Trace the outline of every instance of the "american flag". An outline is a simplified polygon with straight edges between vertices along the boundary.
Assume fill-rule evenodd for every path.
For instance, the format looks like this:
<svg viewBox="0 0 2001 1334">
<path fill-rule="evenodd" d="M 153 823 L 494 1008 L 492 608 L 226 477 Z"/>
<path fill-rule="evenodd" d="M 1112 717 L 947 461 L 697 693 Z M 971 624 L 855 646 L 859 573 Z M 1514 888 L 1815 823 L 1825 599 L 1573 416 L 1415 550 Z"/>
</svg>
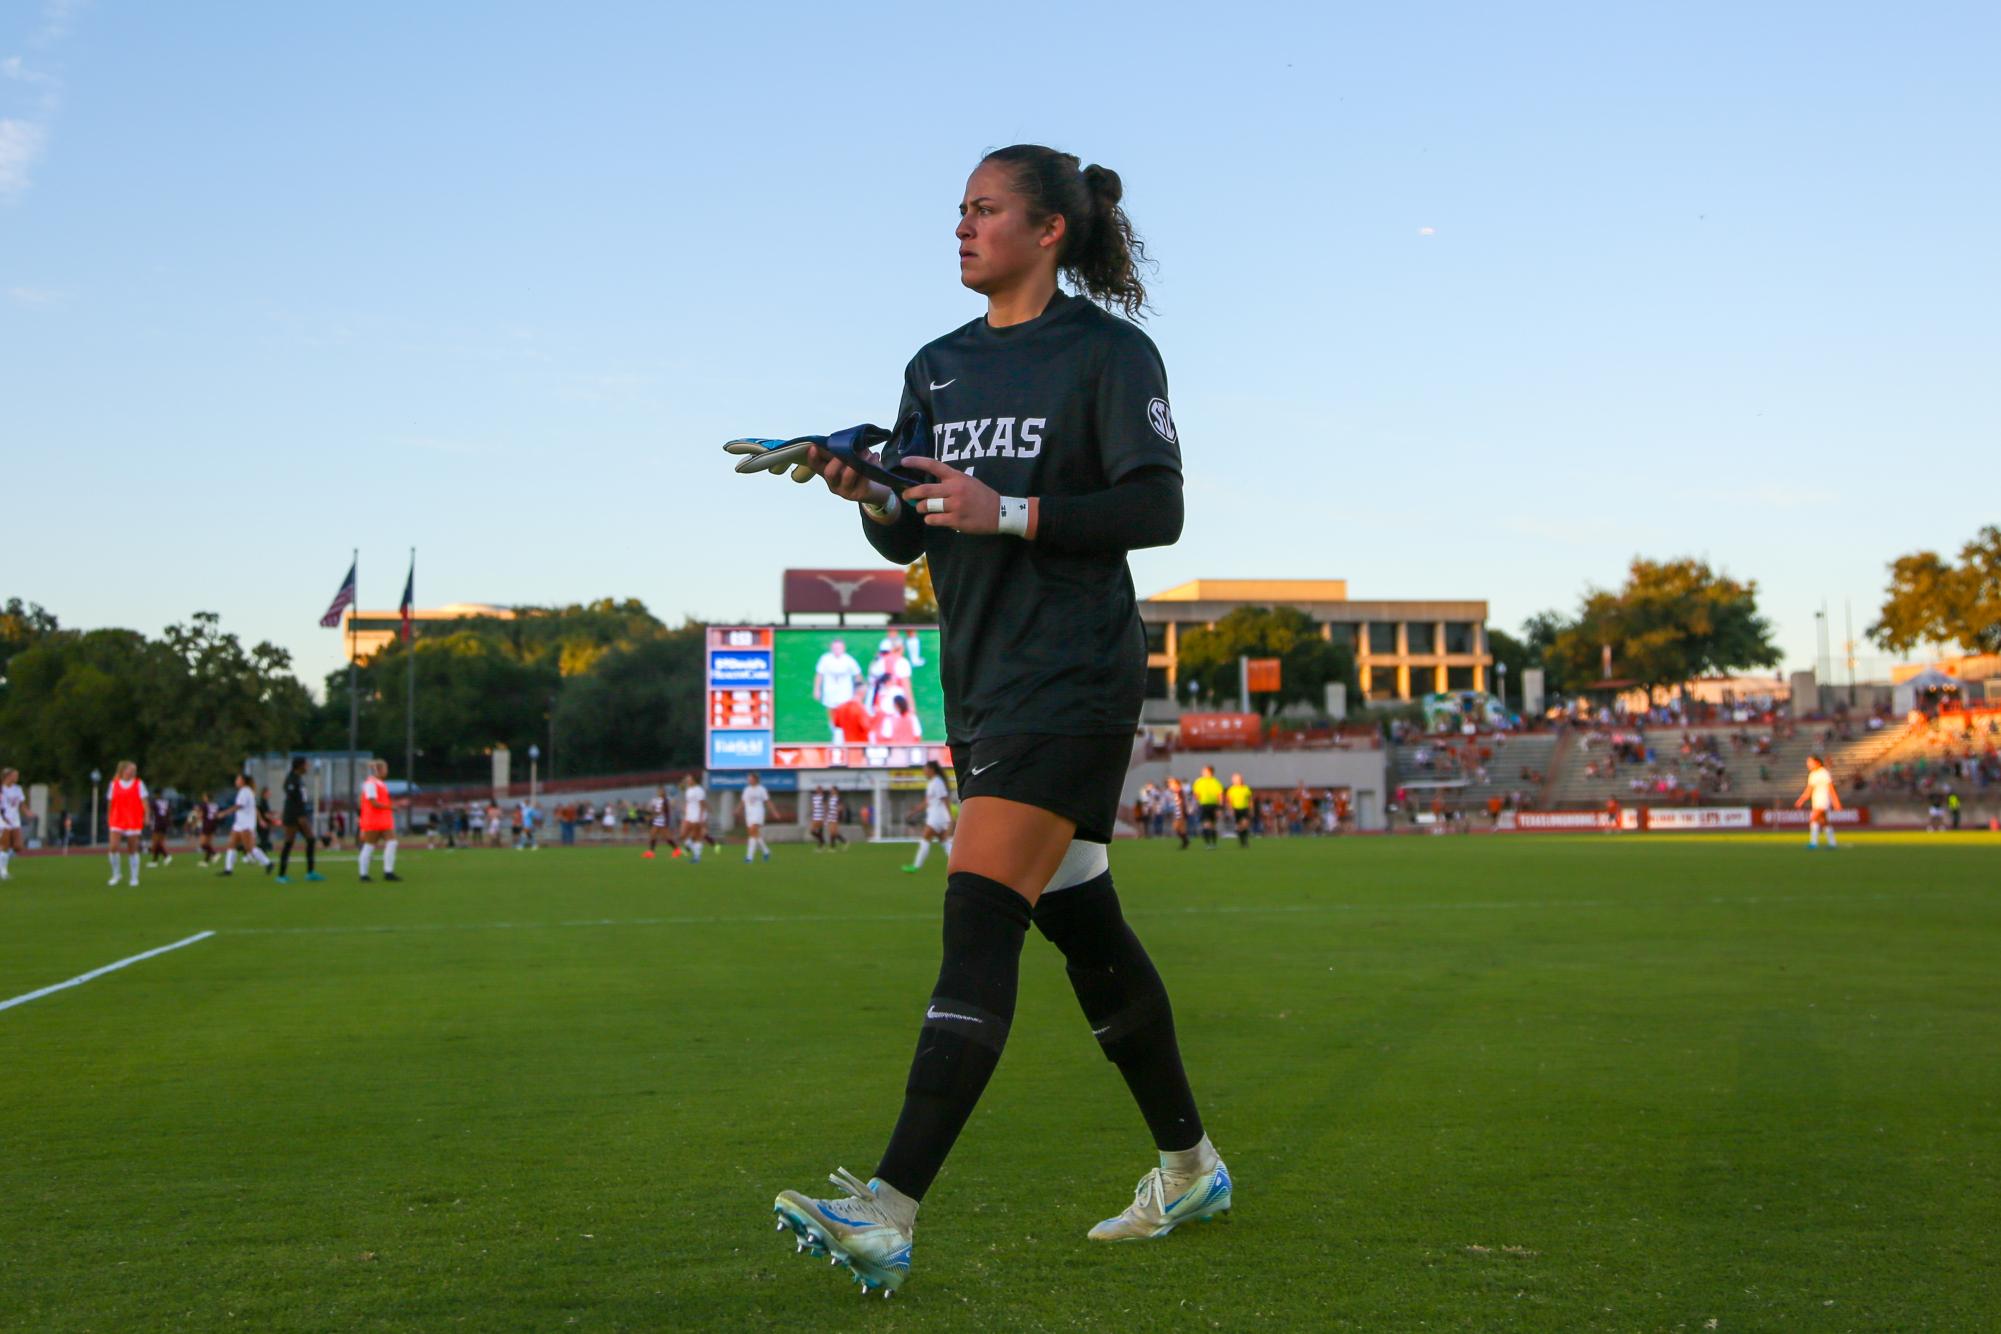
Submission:
<svg viewBox="0 0 2001 1334">
<path fill-rule="evenodd" d="M 355 604 L 358 559 L 351 567 L 330 606 L 319 622 L 323 628 L 335 628 L 339 626 L 342 612 Z"/>
</svg>

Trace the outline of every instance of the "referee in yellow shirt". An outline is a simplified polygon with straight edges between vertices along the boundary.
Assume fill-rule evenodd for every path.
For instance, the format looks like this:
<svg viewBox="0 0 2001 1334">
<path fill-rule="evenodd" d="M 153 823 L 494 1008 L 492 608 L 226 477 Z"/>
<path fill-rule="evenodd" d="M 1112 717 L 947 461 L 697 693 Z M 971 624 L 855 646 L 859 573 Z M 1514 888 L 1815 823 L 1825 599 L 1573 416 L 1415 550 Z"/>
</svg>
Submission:
<svg viewBox="0 0 2001 1334">
<path fill-rule="evenodd" d="M 1226 791 L 1225 796 L 1234 818 L 1236 833 L 1242 848 L 1247 849 L 1249 845 L 1252 819 L 1253 791 L 1245 784 L 1241 773 L 1233 773 L 1230 785 Z"/>
<path fill-rule="evenodd" d="M 1217 777 L 1213 765 L 1204 765 L 1201 776 L 1194 781 L 1193 791 L 1199 811 L 1203 843 L 1213 851 L 1217 846 L 1217 833 L 1224 787 Z"/>
</svg>

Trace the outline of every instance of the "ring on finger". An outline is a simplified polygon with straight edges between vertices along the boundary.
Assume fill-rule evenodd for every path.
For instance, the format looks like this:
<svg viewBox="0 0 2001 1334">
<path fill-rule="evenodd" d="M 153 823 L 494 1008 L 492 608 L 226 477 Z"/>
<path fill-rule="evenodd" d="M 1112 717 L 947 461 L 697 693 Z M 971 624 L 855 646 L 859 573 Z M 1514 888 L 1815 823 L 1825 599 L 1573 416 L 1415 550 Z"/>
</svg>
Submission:
<svg viewBox="0 0 2001 1334">
<path fill-rule="evenodd" d="M 944 512 L 946 507 L 944 497 L 927 497 L 921 503 L 922 512 L 934 514 Z"/>
</svg>

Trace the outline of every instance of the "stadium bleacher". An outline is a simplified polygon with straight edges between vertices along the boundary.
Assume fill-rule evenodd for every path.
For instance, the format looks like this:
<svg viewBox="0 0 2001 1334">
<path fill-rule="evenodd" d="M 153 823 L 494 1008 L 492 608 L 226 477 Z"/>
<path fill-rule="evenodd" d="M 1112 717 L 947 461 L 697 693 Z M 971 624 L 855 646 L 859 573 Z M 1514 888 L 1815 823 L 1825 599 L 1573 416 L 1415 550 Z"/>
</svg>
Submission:
<svg viewBox="0 0 2001 1334">
<path fill-rule="evenodd" d="M 1491 798 L 1516 796 L 1523 805 L 1539 804 L 1558 741 L 1556 733 L 1536 732 L 1511 735 L 1485 734 L 1472 738 L 1447 735 L 1394 745 L 1391 756 L 1392 783 L 1414 792 L 1427 790 L 1424 785 L 1463 780 L 1464 786 L 1437 789 L 1449 807 L 1484 809 Z"/>
<path fill-rule="evenodd" d="M 1428 803 L 1434 791 L 1451 810 L 1482 811 L 1494 795 L 1545 808 L 1601 808 L 1611 798 L 1625 805 L 1671 803 L 1789 806 L 1803 789 L 1808 755 L 1822 754 L 1849 803 L 1899 807 L 1924 804 L 1921 786 L 1954 784 L 1966 801 L 2001 793 L 2000 774 L 1990 751 L 2001 743 L 2001 715 L 1985 714 L 1847 731 L 1822 721 L 1793 724 L 1652 725 L 1646 728 L 1568 729 L 1561 732 L 1467 738 L 1450 735 L 1401 742 L 1391 748 L 1392 784 L 1406 787 L 1411 800 Z M 1988 765 L 1988 784 L 1967 777 L 1963 766 L 1969 756 Z M 1522 777 L 1524 769 L 1548 777 L 1538 784 Z"/>
</svg>

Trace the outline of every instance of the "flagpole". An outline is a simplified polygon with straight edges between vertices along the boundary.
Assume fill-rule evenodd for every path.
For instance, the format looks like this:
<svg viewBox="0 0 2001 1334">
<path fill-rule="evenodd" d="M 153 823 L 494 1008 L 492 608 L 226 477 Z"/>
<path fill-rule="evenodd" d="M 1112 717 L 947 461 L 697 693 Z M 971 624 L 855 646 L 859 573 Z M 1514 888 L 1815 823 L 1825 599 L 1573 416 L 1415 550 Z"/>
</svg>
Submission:
<svg viewBox="0 0 2001 1334">
<path fill-rule="evenodd" d="M 406 585 L 406 594 L 409 600 L 405 623 L 408 636 L 405 643 L 407 664 L 406 687 L 406 763 L 404 772 L 406 791 L 414 798 L 415 781 L 414 768 L 414 696 L 415 674 L 414 637 L 414 565 L 415 551 L 414 546 L 410 550 L 410 573 Z"/>
<path fill-rule="evenodd" d="M 350 705 L 349 742 L 347 759 L 348 797 L 351 806 L 358 811 L 355 766 L 358 747 L 358 701 L 354 641 L 354 618 L 358 608 L 358 548 L 354 549 L 352 567 L 357 576 L 356 595 L 347 610 L 348 619 L 349 657 L 348 685 Z"/>
</svg>

